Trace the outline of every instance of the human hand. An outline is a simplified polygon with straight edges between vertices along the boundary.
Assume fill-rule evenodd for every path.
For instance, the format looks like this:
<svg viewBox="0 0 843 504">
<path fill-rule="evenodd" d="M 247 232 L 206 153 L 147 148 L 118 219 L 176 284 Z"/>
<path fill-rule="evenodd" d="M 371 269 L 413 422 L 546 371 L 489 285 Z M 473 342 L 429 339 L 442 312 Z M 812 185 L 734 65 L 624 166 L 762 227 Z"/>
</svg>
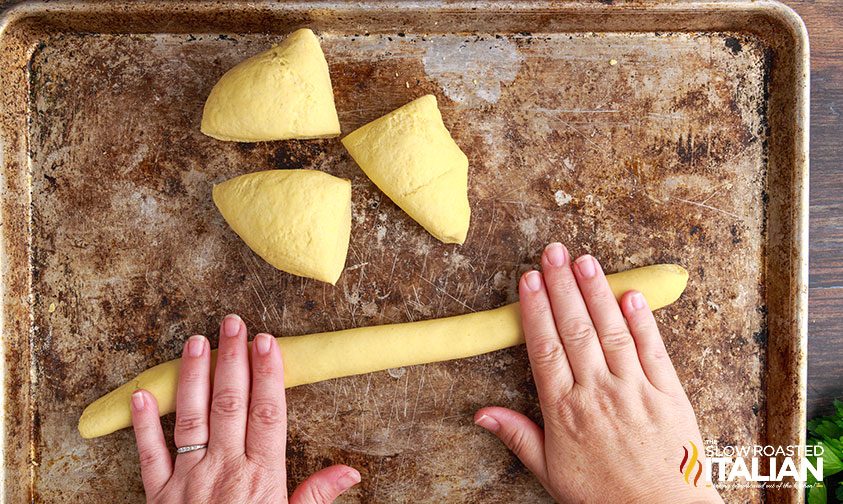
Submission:
<svg viewBox="0 0 843 504">
<path fill-rule="evenodd" d="M 139 455 L 143 483 L 148 503 L 222 503 L 231 504 L 287 502 L 285 455 L 287 416 L 281 351 L 274 338 L 267 334 L 256 334 L 250 350 L 247 345 L 247 327 L 237 315 L 228 315 L 221 324 L 219 344 L 213 388 L 210 379 L 211 362 L 209 341 L 203 336 L 193 336 L 185 344 L 179 378 L 174 436 L 177 447 L 207 444 L 207 448 L 177 455 L 174 463 L 166 445 L 155 398 L 147 391 L 139 390 L 132 395 L 132 417 Z M 360 474 L 353 468 L 343 465 L 334 465 L 314 473 L 294 491 L 289 501 L 296 504 L 329 504 L 339 495 L 360 481 Z"/>
<path fill-rule="evenodd" d="M 686 483 L 679 469 L 684 447 L 691 441 L 702 447 L 701 438 L 695 415 L 667 353 L 654 318 L 641 293 L 627 291 L 618 304 L 596 259 L 586 254 L 571 264 L 567 248 L 555 242 L 545 249 L 542 259 L 542 272 L 532 271 L 523 274 L 519 286 L 521 313 L 527 348 L 544 421 L 544 430 L 520 413 L 501 407 L 484 407 L 475 414 L 475 422 L 495 434 L 511 449 L 558 502 L 723 502 L 714 487 Z"/>
</svg>

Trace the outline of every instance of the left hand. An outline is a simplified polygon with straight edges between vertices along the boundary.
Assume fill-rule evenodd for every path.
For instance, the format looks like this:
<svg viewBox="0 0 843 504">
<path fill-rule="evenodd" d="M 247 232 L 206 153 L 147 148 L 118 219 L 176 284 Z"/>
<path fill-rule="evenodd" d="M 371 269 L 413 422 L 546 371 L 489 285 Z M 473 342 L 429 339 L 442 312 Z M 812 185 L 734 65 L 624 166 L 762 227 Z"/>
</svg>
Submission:
<svg viewBox="0 0 843 504">
<path fill-rule="evenodd" d="M 211 358 L 209 341 L 203 336 L 193 336 L 185 343 L 179 379 L 174 437 L 176 446 L 207 445 L 207 448 L 177 455 L 174 463 L 166 445 L 155 398 L 148 391 L 138 390 L 132 395 L 132 417 L 140 460 L 142 479 L 148 503 L 226 503 L 234 504 L 287 502 L 285 455 L 287 420 L 282 355 L 275 338 L 267 334 L 256 334 L 252 347 L 248 348 L 246 326 L 237 315 L 229 315 L 221 322 L 218 354 L 213 388 L 210 379 Z M 294 491 L 289 501 L 298 504 L 326 504 L 360 481 L 360 474 L 353 468 L 343 465 L 334 465 L 314 473 Z"/>
</svg>

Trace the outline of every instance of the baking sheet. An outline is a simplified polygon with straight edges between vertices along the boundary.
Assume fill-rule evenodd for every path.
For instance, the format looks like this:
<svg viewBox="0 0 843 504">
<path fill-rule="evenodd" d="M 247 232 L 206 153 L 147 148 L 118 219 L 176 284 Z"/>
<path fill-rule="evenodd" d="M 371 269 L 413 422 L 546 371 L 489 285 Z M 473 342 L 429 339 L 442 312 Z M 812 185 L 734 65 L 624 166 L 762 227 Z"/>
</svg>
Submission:
<svg viewBox="0 0 843 504">
<path fill-rule="evenodd" d="M 601 258 L 608 272 L 665 261 L 683 264 L 692 275 L 683 299 L 656 315 L 699 419 L 704 436 L 724 445 L 804 442 L 806 111 L 806 42 L 799 19 L 779 5 L 766 2 L 635 6 L 463 3 L 421 7 L 407 2 L 385 11 L 366 4 L 140 4 L 26 4 L 7 12 L 0 39 L 3 68 L 3 286 L 5 495 L 9 501 L 64 502 L 107 498 L 117 503 L 143 501 L 131 431 L 85 442 L 76 434 L 77 417 L 86 404 L 149 366 L 177 356 L 185 337 L 198 332 L 215 338 L 217 322 L 229 311 L 241 314 L 251 330 L 285 335 L 444 316 L 491 308 L 516 299 L 516 278 L 537 263 L 543 245 L 555 239 Z M 503 502 L 548 500 L 540 486 L 505 448 L 470 422 L 473 411 L 486 404 L 506 405 L 539 416 L 525 351 L 517 348 L 456 362 L 417 366 L 290 389 L 289 476 L 291 487 L 325 464 L 343 462 L 359 468 L 364 482 L 343 499 L 350 502 L 473 501 Z M 437 95 L 446 125 L 470 159 L 471 230 L 464 246 L 443 245 L 428 235 L 373 186 L 334 139 L 240 144 L 217 142 L 198 133 L 202 104 L 216 78 L 240 60 L 270 46 L 300 25 L 317 30 L 329 62 L 342 129 L 345 133 L 425 93 Z M 243 172 L 267 169 L 314 168 L 353 180 L 353 230 L 346 271 L 336 287 L 286 275 L 263 263 L 229 230 L 210 202 L 210 185 Z M 800 492 L 728 491 L 727 500 L 797 502 Z"/>
</svg>

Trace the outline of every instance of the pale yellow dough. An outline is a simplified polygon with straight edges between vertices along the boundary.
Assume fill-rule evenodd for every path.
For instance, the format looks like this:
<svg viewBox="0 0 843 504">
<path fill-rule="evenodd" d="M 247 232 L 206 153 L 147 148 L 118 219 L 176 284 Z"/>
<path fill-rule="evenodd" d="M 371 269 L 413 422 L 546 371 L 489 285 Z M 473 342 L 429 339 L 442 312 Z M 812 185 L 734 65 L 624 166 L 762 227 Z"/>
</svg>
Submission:
<svg viewBox="0 0 843 504">
<path fill-rule="evenodd" d="M 340 135 L 340 130 L 327 63 L 317 38 L 310 29 L 300 29 L 287 37 L 281 44 L 240 63 L 226 72 L 214 86 L 205 103 L 201 124 L 202 133 L 220 140 L 247 142 L 328 137 Z"/>
<path fill-rule="evenodd" d="M 349 181 L 315 170 L 269 170 L 238 176 L 213 187 L 213 200 L 222 215 L 231 227 L 253 251 L 276 268 L 293 274 L 336 284 L 344 267 L 350 237 L 351 215 L 351 185 Z"/>
<path fill-rule="evenodd" d="M 342 143 L 367 176 L 394 202 L 435 237 L 445 243 L 464 243 L 469 228 L 470 208 L 467 194 L 468 172 L 468 159 L 453 139 L 444 124 L 434 95 L 426 95 L 359 128 L 342 139 Z"/>
<path fill-rule="evenodd" d="M 357 328 L 341 331 L 277 338 L 284 358 L 285 386 L 289 387 L 391 368 L 469 357 L 521 344 L 523 340 L 518 303 L 491 310 L 446 318 L 399 324 Z M 97 400 L 85 409 L 79 421 L 79 433 L 86 438 L 102 436 L 131 425 L 130 398 L 133 391 L 139 388 L 146 389 L 157 398 L 161 416 L 175 411 L 175 400 L 180 360 L 172 360 L 146 370 L 134 379 Z M 688 277 L 687 270 L 675 265 L 655 265 L 607 276 L 616 297 L 631 289 L 641 290 L 653 310 L 675 302 L 684 290 Z"/>
</svg>

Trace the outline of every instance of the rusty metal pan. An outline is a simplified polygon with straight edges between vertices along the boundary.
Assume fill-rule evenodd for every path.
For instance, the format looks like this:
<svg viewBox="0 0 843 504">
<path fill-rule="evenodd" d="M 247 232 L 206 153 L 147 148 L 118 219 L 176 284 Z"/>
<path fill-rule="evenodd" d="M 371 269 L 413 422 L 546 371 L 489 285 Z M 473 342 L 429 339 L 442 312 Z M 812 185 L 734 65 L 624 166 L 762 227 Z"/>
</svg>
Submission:
<svg viewBox="0 0 843 504">
<path fill-rule="evenodd" d="M 251 329 L 285 335 L 442 316 L 489 308 L 515 299 L 518 274 L 536 265 L 543 244 L 555 239 L 569 244 L 574 253 L 596 253 L 610 272 L 658 262 L 682 263 L 691 273 L 689 287 L 679 302 L 657 314 L 664 336 L 699 418 L 704 437 L 722 444 L 795 444 L 804 443 L 808 160 L 808 39 L 796 14 L 774 2 L 641 3 L 487 2 L 298 3 L 141 1 L 126 3 L 6 3 L 0 19 L 0 226 L 2 311 L 3 493 L 6 502 L 143 502 L 131 431 L 85 441 L 75 431 L 83 406 L 147 367 L 177 356 L 185 338 L 196 332 L 215 337 L 218 320 L 229 311 L 241 314 Z M 327 463 L 345 462 L 362 470 L 363 483 L 343 498 L 345 502 L 542 502 L 548 498 L 527 471 L 495 440 L 472 425 L 471 414 L 480 406 L 500 403 L 540 417 L 524 349 L 516 348 L 474 358 L 346 378 L 290 390 L 289 475 L 291 485 Z M 243 144 L 217 142 L 198 133 L 202 104 L 213 83 L 228 67 L 277 42 L 297 27 L 310 27 L 319 34 L 330 66 L 342 128 L 345 133 L 426 92 L 438 96 L 445 122 L 470 159 L 472 226 L 465 246 L 441 245 L 425 233 L 370 183 L 334 139 Z M 353 181 L 354 224 L 347 269 L 336 287 L 284 275 L 256 258 L 227 228 L 210 201 L 211 184 L 246 171 L 299 167 L 318 168 Z M 735 489 L 726 493 L 728 501 L 801 502 L 800 490 Z"/>
</svg>

